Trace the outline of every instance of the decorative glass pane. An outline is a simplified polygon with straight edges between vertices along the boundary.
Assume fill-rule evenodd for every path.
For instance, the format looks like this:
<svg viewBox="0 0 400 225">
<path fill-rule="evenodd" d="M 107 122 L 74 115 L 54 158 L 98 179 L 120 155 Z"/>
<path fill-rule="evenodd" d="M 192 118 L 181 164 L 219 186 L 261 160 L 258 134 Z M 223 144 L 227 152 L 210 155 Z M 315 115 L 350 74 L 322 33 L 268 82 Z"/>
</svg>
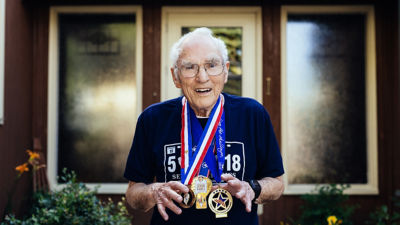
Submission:
<svg viewBox="0 0 400 225">
<path fill-rule="evenodd" d="M 230 63 L 230 67 L 228 75 L 228 81 L 225 85 L 223 92 L 240 96 L 242 95 L 242 34 L 242 27 L 208 27 L 213 31 L 214 35 L 224 41 L 227 47 L 228 52 L 228 56 Z M 192 31 L 199 27 L 182 27 L 182 35 Z"/>
<path fill-rule="evenodd" d="M 81 181 L 89 183 L 106 183 L 127 182 L 122 176 L 125 164 L 127 151 L 130 147 L 135 125 L 137 95 L 136 97 L 135 51 L 136 35 L 135 14 L 124 15 L 106 14 L 61 14 L 59 18 L 60 40 L 59 116 L 58 155 L 58 175 L 64 167 L 75 171 Z"/>
<path fill-rule="evenodd" d="M 286 151 L 288 161 L 286 167 L 290 184 L 328 183 L 367 183 L 366 112 L 365 39 L 365 16 L 361 14 L 337 15 L 289 15 L 287 26 L 287 54 L 287 81 L 288 145 Z"/>
</svg>

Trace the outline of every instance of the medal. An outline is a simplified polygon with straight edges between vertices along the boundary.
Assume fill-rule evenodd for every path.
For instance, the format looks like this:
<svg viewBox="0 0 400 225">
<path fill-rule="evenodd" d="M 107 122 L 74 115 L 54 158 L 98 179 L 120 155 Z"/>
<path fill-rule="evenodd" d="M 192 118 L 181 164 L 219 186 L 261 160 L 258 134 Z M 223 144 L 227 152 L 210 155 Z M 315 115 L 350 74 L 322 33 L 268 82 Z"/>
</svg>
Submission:
<svg viewBox="0 0 400 225">
<path fill-rule="evenodd" d="M 212 181 L 208 178 L 210 171 L 215 181 L 220 182 L 225 160 L 225 119 L 223 107 L 224 103 L 224 98 L 221 94 L 216 103 L 211 111 L 210 116 L 203 130 L 194 112 L 191 108 L 188 101 L 184 96 L 182 99 L 182 110 L 181 149 L 181 182 L 186 185 L 190 185 L 196 201 L 196 209 L 207 209 L 207 196 L 210 192 L 212 187 Z"/>
<path fill-rule="evenodd" d="M 181 203 L 178 204 L 183 208 L 188 208 L 192 207 L 196 199 L 194 193 L 190 188 L 188 193 L 183 193 L 179 194 L 181 195 L 183 199 Z"/>
<path fill-rule="evenodd" d="M 212 186 L 212 182 L 209 178 L 200 175 L 194 178 L 192 183 L 191 188 L 193 191 L 196 198 L 196 209 L 206 209 L 207 207 L 207 196 L 211 190 Z"/>
<path fill-rule="evenodd" d="M 211 192 L 211 193 L 208 200 L 208 204 L 211 210 L 216 214 L 216 218 L 221 218 L 229 216 L 227 214 L 230 210 L 231 209 L 233 204 L 233 200 L 231 195 L 228 191 L 224 189 L 219 188 Z"/>
</svg>

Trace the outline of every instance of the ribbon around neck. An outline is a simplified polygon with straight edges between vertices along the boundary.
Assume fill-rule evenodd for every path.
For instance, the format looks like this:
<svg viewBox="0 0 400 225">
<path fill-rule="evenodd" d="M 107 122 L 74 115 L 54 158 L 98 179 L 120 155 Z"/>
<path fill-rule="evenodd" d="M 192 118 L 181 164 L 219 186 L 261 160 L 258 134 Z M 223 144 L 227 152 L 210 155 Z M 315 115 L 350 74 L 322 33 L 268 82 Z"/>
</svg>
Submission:
<svg viewBox="0 0 400 225">
<path fill-rule="evenodd" d="M 201 126 L 199 122 L 185 97 L 182 100 L 182 110 L 181 149 L 181 182 L 186 185 L 191 184 L 194 177 L 198 174 L 205 176 L 208 176 L 210 171 L 216 181 L 220 183 L 225 159 L 225 119 L 223 107 L 224 103 L 224 96 L 221 94 L 213 108 L 204 130 Z M 216 151 L 216 156 L 214 155 L 214 151 Z"/>
</svg>

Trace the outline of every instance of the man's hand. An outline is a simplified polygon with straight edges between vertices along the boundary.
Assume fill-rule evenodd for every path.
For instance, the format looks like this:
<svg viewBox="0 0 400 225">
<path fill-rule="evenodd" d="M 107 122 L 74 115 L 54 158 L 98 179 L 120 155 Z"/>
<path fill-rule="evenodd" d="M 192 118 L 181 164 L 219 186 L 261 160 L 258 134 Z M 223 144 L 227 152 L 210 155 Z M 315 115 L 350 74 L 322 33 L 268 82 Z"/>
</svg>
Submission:
<svg viewBox="0 0 400 225">
<path fill-rule="evenodd" d="M 220 184 L 220 187 L 228 191 L 234 196 L 242 201 L 242 202 L 245 206 L 247 212 L 251 212 L 252 202 L 255 196 L 255 194 L 248 182 L 244 181 L 241 181 L 238 179 L 229 174 L 223 174 L 222 176 L 221 174 L 221 179 L 228 183 L 224 184 Z"/>
<path fill-rule="evenodd" d="M 166 183 L 157 183 L 151 184 L 151 190 L 154 201 L 160 214 L 164 220 L 168 220 L 168 215 L 166 212 L 166 208 L 168 208 L 172 211 L 177 214 L 181 214 L 182 211 L 172 200 L 179 203 L 182 202 L 182 198 L 177 192 L 181 193 L 185 193 L 189 192 L 189 188 L 179 182 L 175 181 L 171 181 Z"/>
</svg>

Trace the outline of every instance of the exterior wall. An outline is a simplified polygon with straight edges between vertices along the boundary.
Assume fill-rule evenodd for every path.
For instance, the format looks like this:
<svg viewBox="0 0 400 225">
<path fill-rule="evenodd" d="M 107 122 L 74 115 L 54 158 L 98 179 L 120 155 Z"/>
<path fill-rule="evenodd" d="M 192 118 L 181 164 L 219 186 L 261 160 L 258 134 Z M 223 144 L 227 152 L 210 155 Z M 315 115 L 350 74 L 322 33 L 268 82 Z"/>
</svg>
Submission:
<svg viewBox="0 0 400 225">
<path fill-rule="evenodd" d="M 376 32 L 377 50 L 378 102 L 378 128 L 379 158 L 379 179 L 382 201 L 389 205 L 394 205 L 390 198 L 396 194 L 396 190 L 400 190 L 400 147 L 399 142 L 400 136 L 400 113 L 399 109 L 400 105 L 399 74 L 399 59 L 398 30 L 399 22 L 398 18 L 399 14 L 397 1 L 391 1 L 391 3 L 384 2 L 377 6 L 377 28 Z M 399 192 L 396 196 L 400 196 Z"/>
<path fill-rule="evenodd" d="M 31 14 L 30 10 L 25 8 L 22 1 L 6 0 L 5 66 L 5 86 L 4 125 L 0 126 L 0 213 L 2 214 L 8 198 L 8 193 L 13 187 L 13 182 L 16 174 L 15 167 L 27 160 L 26 149 L 30 149 L 32 144 L 32 59 L 32 33 Z M 13 200 L 13 207 L 18 215 L 26 209 L 27 197 L 31 190 L 31 184 L 28 176 L 23 176 L 16 188 Z"/>
<path fill-rule="evenodd" d="M 7 7 L 5 67 L 5 123 L 0 129 L 0 213 L 4 209 L 7 199 L 7 192 L 11 187 L 15 173 L 14 167 L 26 160 L 25 150 L 32 147 L 32 141 L 34 137 L 42 144 L 41 148 L 46 152 L 47 102 L 48 22 L 49 4 L 71 4 L 71 1 L 41 1 L 40 5 L 33 5 L 35 1 L 7 0 Z M 340 2 L 334 4 L 374 4 L 376 15 L 376 32 L 378 96 L 379 171 L 379 184 L 380 194 L 376 196 L 351 196 L 350 201 L 360 206 L 356 211 L 354 218 L 354 224 L 362 224 L 369 214 L 377 205 L 390 203 L 390 198 L 400 186 L 400 100 L 398 59 L 398 1 L 370 1 L 366 2 L 362 1 Z M 263 86 L 265 91 L 267 86 L 266 77 L 271 77 L 271 95 L 263 94 L 264 104 L 270 113 L 278 139 L 280 139 L 280 26 L 280 5 L 288 3 L 298 4 L 298 1 L 273 3 L 275 1 L 250 1 L 250 5 L 258 5 L 262 7 L 263 47 Z M 143 5 L 143 108 L 160 100 L 161 38 L 161 1 L 153 1 Z M 301 199 L 297 196 L 283 196 L 280 200 L 264 205 L 264 213 L 260 218 L 260 224 L 277 224 L 281 221 L 291 217 L 296 218 L 300 212 Z M 31 185 L 27 175 L 21 181 L 17 188 L 14 201 L 18 213 L 22 213 L 29 205 L 22 201 L 30 193 Z M 134 224 L 148 224 L 151 212 L 145 213 L 134 211 Z M 182 1 L 166 1 L 173 5 L 184 5 L 189 3 Z M 209 4 L 239 4 L 226 1 L 209 2 Z M 123 4 L 142 4 L 137 1 L 123 1 Z M 308 1 L 302 3 L 320 4 L 320 1 Z M 91 4 L 90 1 L 82 1 L 78 4 Z M 107 5 L 113 1 L 101 1 Z M 326 5 L 334 1 L 322 1 Z M 122 196 L 113 195 L 117 199 Z M 102 195 L 102 199 L 109 196 Z"/>
<path fill-rule="evenodd" d="M 399 129 L 400 125 L 400 117 L 398 116 L 395 120 L 395 127 L 397 127 L 397 134 L 395 131 L 395 135 L 394 139 L 397 140 L 397 144 L 394 146 L 397 146 L 394 157 L 395 159 L 394 165 L 395 165 L 394 171 L 396 171 L 394 175 L 395 185 L 396 190 L 395 190 L 397 198 L 398 197 L 400 197 L 400 178 L 399 180 L 400 174 L 400 147 L 399 149 L 400 143 L 400 133 Z M 395 115 L 396 115 L 400 115 L 400 74 L 399 70 L 400 60 L 398 56 L 397 61 L 397 80 L 394 85 L 395 85 L 395 90 L 397 90 L 398 91 L 394 93 L 394 104 L 396 107 L 395 111 Z M 397 45 L 396 49 L 398 53 L 399 56 L 400 53 L 400 37 L 399 33 L 400 23 L 398 23 L 397 26 Z M 398 1 L 397 2 L 397 21 L 400 21 L 400 0 Z"/>
</svg>

